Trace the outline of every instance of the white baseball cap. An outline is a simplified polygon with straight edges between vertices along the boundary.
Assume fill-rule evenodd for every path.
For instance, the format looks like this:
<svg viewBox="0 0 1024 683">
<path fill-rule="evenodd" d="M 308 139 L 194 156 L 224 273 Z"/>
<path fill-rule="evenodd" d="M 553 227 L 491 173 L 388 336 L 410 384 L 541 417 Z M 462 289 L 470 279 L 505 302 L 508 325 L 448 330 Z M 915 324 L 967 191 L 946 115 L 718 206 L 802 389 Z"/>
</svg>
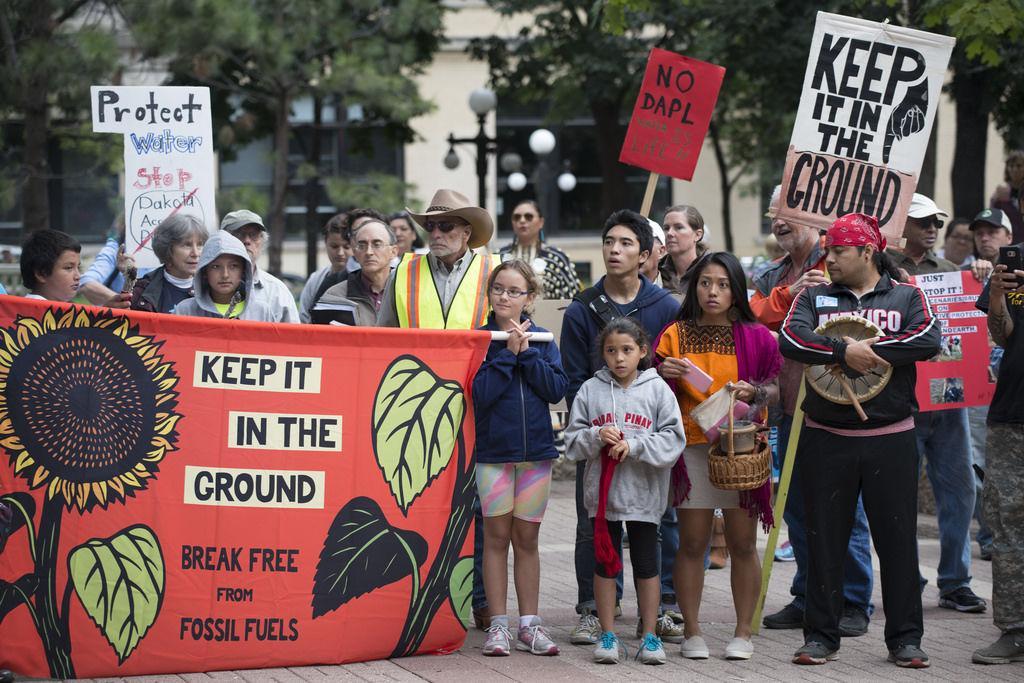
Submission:
<svg viewBox="0 0 1024 683">
<path fill-rule="evenodd" d="M 659 240 L 662 246 L 666 246 L 666 235 L 661 225 L 652 219 L 648 218 L 648 221 L 650 225 L 654 239 Z"/>
<path fill-rule="evenodd" d="M 938 216 L 944 218 L 948 218 L 949 214 L 939 208 L 935 202 L 928 197 L 914 192 L 908 211 L 908 217 L 915 218 L 927 218 L 933 216 Z"/>
</svg>

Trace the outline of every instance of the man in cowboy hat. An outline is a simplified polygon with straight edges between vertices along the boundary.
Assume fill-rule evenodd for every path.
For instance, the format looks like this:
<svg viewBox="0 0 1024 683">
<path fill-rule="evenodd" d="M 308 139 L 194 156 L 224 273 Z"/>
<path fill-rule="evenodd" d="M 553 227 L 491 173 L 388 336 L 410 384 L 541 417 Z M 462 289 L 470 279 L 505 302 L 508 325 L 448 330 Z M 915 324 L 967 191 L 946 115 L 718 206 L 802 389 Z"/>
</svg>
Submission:
<svg viewBox="0 0 1024 683">
<path fill-rule="evenodd" d="M 471 250 L 486 245 L 493 235 L 493 222 L 486 210 L 472 205 L 465 196 L 455 191 L 443 189 L 436 192 L 425 212 L 419 213 L 406 209 L 412 219 L 424 229 L 428 236 L 429 253 L 404 258 L 391 274 L 384 292 L 377 320 L 377 326 L 392 327 L 445 329 L 471 329 L 482 326 L 486 322 L 489 311 L 487 284 L 491 270 L 499 262 L 496 256 L 475 253 Z M 473 614 L 477 627 L 483 629 L 490 626 L 482 578 L 483 519 L 477 498 L 473 503 L 476 523 L 474 541 Z"/>
<path fill-rule="evenodd" d="M 485 209 L 472 205 L 465 196 L 455 191 L 443 189 L 436 192 L 427 209 L 421 214 L 406 208 L 414 221 L 423 227 L 429 238 L 429 254 L 416 255 L 402 261 L 389 279 L 377 321 L 378 326 L 393 327 L 447 329 L 472 329 L 485 324 L 489 308 L 486 288 L 490 272 L 496 261 L 492 257 L 473 253 L 472 249 L 486 245 L 493 235 L 493 221 Z"/>
</svg>

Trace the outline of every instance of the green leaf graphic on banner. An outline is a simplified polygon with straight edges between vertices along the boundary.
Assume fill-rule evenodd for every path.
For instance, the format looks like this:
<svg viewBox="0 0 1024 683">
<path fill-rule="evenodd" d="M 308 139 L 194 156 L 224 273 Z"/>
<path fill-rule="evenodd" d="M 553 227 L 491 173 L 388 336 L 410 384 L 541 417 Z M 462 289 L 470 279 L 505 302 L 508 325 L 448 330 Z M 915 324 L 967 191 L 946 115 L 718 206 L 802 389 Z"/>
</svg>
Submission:
<svg viewBox="0 0 1024 683">
<path fill-rule="evenodd" d="M 426 560 L 428 544 L 418 533 L 398 529 L 390 525 L 378 504 L 368 497 L 357 497 L 345 505 L 336 516 L 327 534 L 314 579 L 312 607 L 314 619 L 336 609 L 350 600 L 411 575 L 414 575 L 413 588 L 414 598 L 419 589 L 418 569 Z"/>
<path fill-rule="evenodd" d="M 161 607 L 164 589 L 164 564 L 159 542 L 151 529 L 143 525 L 136 525 L 124 529 L 114 536 L 104 539 L 92 539 L 72 550 L 68 559 L 69 571 L 75 590 L 87 613 L 111 644 L 118 656 L 118 663 L 123 664 L 155 621 Z"/>
<path fill-rule="evenodd" d="M 452 609 L 467 631 L 472 623 L 472 595 L 473 573 L 473 559 L 470 555 L 459 559 L 452 571 L 449 581 L 449 596 Z"/>
<path fill-rule="evenodd" d="M 458 382 L 443 380 L 418 358 L 406 354 L 393 361 L 386 371 L 375 395 L 372 426 L 374 451 L 379 466 L 403 514 L 407 514 L 412 503 L 450 462 L 465 410 L 465 396 Z"/>
</svg>

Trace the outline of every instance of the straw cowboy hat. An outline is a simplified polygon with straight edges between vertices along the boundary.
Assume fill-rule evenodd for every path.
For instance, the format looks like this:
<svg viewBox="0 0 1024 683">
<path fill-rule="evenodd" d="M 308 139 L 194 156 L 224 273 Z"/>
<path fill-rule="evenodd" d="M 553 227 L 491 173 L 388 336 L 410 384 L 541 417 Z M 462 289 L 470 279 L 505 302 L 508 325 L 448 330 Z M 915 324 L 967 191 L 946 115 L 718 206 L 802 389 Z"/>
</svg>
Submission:
<svg viewBox="0 0 1024 683">
<path fill-rule="evenodd" d="M 490 241 L 494 230 L 492 218 L 485 209 L 472 205 L 465 196 L 453 190 L 441 189 L 436 192 L 429 204 L 428 208 L 422 213 L 418 213 L 406 207 L 406 210 L 415 222 L 426 230 L 426 219 L 451 216 L 460 218 L 470 223 L 471 231 L 468 246 L 474 248 L 484 246 Z"/>
</svg>

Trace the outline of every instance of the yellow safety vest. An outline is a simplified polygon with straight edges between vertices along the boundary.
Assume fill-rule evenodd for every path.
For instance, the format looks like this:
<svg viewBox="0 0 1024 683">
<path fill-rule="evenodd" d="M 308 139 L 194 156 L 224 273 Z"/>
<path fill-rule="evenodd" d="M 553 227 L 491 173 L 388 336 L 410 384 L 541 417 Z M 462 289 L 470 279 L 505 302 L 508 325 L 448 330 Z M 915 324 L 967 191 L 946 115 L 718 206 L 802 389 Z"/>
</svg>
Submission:
<svg viewBox="0 0 1024 683">
<path fill-rule="evenodd" d="M 490 308 L 487 294 L 487 284 L 491 271 L 499 262 L 498 257 L 474 254 L 445 316 L 440 294 L 437 290 L 427 255 L 407 255 L 396 268 L 395 283 L 395 302 L 400 328 L 456 329 L 472 329 L 485 325 Z"/>
</svg>

